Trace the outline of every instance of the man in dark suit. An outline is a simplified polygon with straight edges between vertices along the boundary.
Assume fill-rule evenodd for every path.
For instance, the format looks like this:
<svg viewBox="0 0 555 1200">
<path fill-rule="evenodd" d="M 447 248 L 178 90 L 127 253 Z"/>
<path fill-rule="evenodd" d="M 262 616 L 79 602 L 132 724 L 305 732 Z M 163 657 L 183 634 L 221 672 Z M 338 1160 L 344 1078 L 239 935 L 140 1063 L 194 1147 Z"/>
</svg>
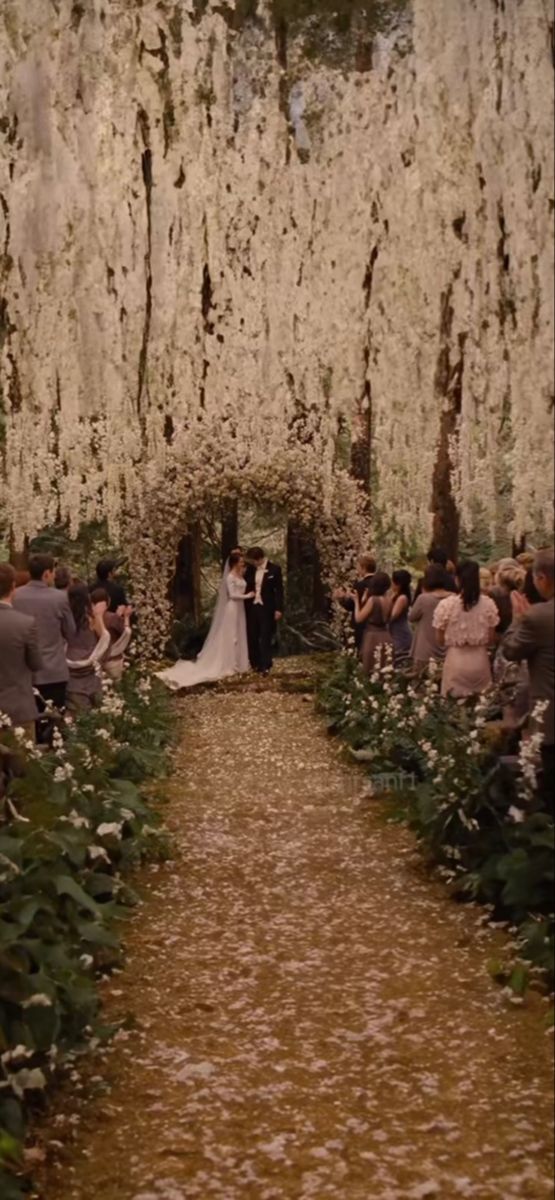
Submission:
<svg viewBox="0 0 555 1200">
<path fill-rule="evenodd" d="M 548 704 L 543 718 L 543 737 L 542 756 L 544 777 L 542 790 L 551 809 L 553 805 L 553 788 L 555 769 L 555 580 L 554 555 L 553 550 L 543 550 L 536 555 L 533 571 L 534 584 L 542 599 L 511 625 L 502 643 L 502 651 L 507 660 L 517 662 L 527 661 L 530 681 L 530 699 L 532 708 L 539 700 Z"/>
<path fill-rule="evenodd" d="M 66 592 L 54 588 L 54 560 L 50 555 L 40 554 L 32 557 L 29 562 L 30 582 L 17 589 L 13 601 L 14 609 L 34 619 L 37 627 L 38 643 L 42 664 L 35 673 L 34 682 L 44 704 L 50 700 L 57 710 L 65 708 L 67 685 L 69 674 L 66 658 L 66 642 L 75 635 L 75 626 Z"/>
<path fill-rule="evenodd" d="M 13 602 L 16 592 L 16 573 L 10 563 L 0 563 L 0 713 L 6 714 L 14 725 L 23 727 L 32 741 L 35 736 L 35 724 L 38 714 L 33 688 L 33 674 L 40 670 L 42 662 L 38 647 L 37 630 L 35 622 L 32 618 L 14 609 Z"/>
<path fill-rule="evenodd" d="M 357 565 L 357 577 L 354 583 L 354 590 L 358 593 L 359 599 L 362 603 L 364 594 L 368 589 L 372 579 L 377 569 L 377 563 L 375 557 L 370 554 L 362 554 L 358 560 Z M 351 595 L 343 589 L 338 589 L 334 594 L 334 598 L 339 601 L 341 606 L 352 615 L 352 623 L 356 649 L 360 652 L 364 631 L 364 624 L 356 622 L 354 616 L 355 604 Z"/>
<path fill-rule="evenodd" d="M 284 594 L 282 572 L 280 567 L 268 560 L 263 549 L 256 547 L 246 553 L 247 564 L 246 575 L 247 593 L 254 593 L 254 599 L 246 601 L 247 631 L 250 663 L 253 669 L 265 676 L 273 666 L 272 655 L 272 644 L 277 622 L 282 619 L 284 604 Z"/>
</svg>

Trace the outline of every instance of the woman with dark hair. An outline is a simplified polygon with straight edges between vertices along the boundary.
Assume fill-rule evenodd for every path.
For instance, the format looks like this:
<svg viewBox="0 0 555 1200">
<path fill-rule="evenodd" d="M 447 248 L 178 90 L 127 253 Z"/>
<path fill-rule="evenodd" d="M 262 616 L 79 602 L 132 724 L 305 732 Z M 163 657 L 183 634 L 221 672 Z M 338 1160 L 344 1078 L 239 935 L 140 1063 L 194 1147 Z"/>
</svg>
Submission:
<svg viewBox="0 0 555 1200">
<path fill-rule="evenodd" d="M 412 600 L 411 584 L 412 580 L 410 572 L 404 569 L 393 571 L 390 597 L 392 605 L 389 621 L 389 630 L 392 638 L 394 649 L 394 665 L 398 668 L 407 665 L 410 655 L 412 640 L 412 634 L 408 619 L 408 615 Z"/>
<path fill-rule="evenodd" d="M 75 625 L 75 635 L 67 642 L 66 655 L 70 676 L 67 688 L 67 708 L 76 713 L 98 706 L 101 698 L 102 690 L 100 663 L 110 645 L 110 634 L 106 628 L 103 617 L 108 605 L 104 600 L 93 605 L 88 588 L 85 584 L 79 583 L 70 586 L 68 590 L 68 598 Z"/>
<path fill-rule="evenodd" d="M 125 662 L 124 657 L 132 636 L 131 619 L 133 609 L 130 605 L 119 609 L 113 614 L 109 609 L 110 599 L 109 595 L 105 589 L 97 588 L 90 594 L 93 607 L 105 602 L 106 610 L 103 614 L 104 624 L 110 636 L 110 646 L 102 661 L 102 672 L 113 682 L 120 682 L 123 676 Z"/>
<path fill-rule="evenodd" d="M 446 656 L 442 679 L 442 695 L 463 698 L 483 692 L 491 683 L 491 668 L 489 650 L 495 640 L 495 632 L 499 622 L 499 614 L 493 599 L 481 593 L 479 563 L 468 561 L 461 564 L 458 569 L 459 594 L 442 600 L 435 611 L 433 623 L 440 646 L 446 647 Z"/>
<path fill-rule="evenodd" d="M 388 626 L 392 605 L 388 593 L 391 587 L 391 579 L 387 573 L 378 571 L 372 577 L 367 590 L 361 598 L 356 591 L 351 594 L 354 604 L 354 613 L 357 624 L 365 626 L 361 647 L 361 658 L 363 667 L 367 674 L 371 674 L 376 666 L 385 660 L 385 647 L 389 646 L 393 648 L 393 641 Z"/>
<path fill-rule="evenodd" d="M 445 657 L 445 650 L 439 644 L 433 622 L 435 612 L 440 602 L 453 594 L 445 585 L 445 570 L 438 564 L 429 564 L 423 579 L 423 591 L 416 599 L 407 617 L 414 630 L 411 651 L 412 664 L 415 670 L 420 671 L 427 670 L 432 659 L 442 664 Z"/>
<path fill-rule="evenodd" d="M 72 576 L 68 567 L 63 564 L 58 564 L 55 569 L 54 576 L 54 587 L 58 590 L 67 592 L 72 583 Z"/>
</svg>

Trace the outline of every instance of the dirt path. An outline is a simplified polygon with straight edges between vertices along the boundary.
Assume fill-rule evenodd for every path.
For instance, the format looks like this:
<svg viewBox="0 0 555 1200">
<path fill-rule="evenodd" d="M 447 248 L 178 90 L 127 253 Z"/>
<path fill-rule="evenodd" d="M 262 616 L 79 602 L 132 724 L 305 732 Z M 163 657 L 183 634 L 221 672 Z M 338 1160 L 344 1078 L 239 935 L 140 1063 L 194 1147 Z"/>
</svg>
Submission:
<svg viewBox="0 0 555 1200">
<path fill-rule="evenodd" d="M 138 1024 L 91 1067 L 55 1126 L 61 1159 L 50 1171 L 42 1194 L 46 1200 L 422 1200 L 537 1198 L 550 1196 L 551 1041 L 545 1032 L 546 1002 L 532 996 L 523 1008 L 514 1008 L 490 980 L 486 969 L 499 935 L 479 931 L 476 911 L 457 907 L 417 869 L 408 832 L 383 823 L 364 794 L 364 777 L 342 763 L 302 696 L 240 692 L 194 696 L 183 704 L 184 733 L 168 818 L 179 844 L 176 861 L 151 873 L 145 902 L 128 932 L 129 966 L 107 988 L 109 1015 L 135 1012 Z"/>
</svg>

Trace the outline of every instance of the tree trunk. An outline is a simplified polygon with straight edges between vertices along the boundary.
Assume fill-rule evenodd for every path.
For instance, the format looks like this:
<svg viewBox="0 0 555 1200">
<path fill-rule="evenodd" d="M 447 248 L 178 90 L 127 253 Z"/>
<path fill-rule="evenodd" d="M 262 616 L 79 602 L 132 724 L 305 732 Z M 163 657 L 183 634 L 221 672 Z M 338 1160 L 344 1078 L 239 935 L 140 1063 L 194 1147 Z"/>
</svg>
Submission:
<svg viewBox="0 0 555 1200">
<path fill-rule="evenodd" d="M 238 504 L 237 500 L 233 500 L 226 505 L 222 512 L 222 525 L 221 548 L 222 562 L 225 563 L 231 551 L 238 546 L 239 531 L 238 508 Z"/>
<path fill-rule="evenodd" d="M 201 615 L 201 533 L 200 524 L 196 523 L 190 527 L 189 533 L 182 537 L 179 543 L 176 560 L 175 574 L 171 584 L 171 597 L 174 608 L 175 616 L 178 620 L 186 616 L 190 616 L 196 625 L 200 625 Z"/>
<path fill-rule="evenodd" d="M 325 593 L 322 582 L 319 557 L 314 538 L 294 522 L 289 522 L 287 529 L 287 606 L 289 611 L 311 615 L 321 614 L 326 609 Z"/>
<path fill-rule="evenodd" d="M 9 557 L 11 565 L 18 571 L 27 571 L 29 560 L 29 539 L 25 538 L 22 546 L 17 550 L 13 539 L 13 535 L 10 535 L 9 546 Z"/>
<path fill-rule="evenodd" d="M 353 426 L 351 457 L 351 475 L 362 483 L 366 491 L 370 492 L 371 456 L 371 387 L 368 379 L 365 383 L 363 396 Z"/>
<path fill-rule="evenodd" d="M 520 554 L 525 553 L 526 549 L 527 536 L 523 535 L 520 539 L 516 540 L 513 539 L 512 548 L 512 555 L 514 559 Z"/>
<path fill-rule="evenodd" d="M 456 419 L 450 407 L 442 412 L 438 449 L 433 478 L 433 544 L 444 548 L 452 562 L 457 562 L 460 527 L 459 515 L 451 489 L 451 477 L 450 438 L 454 435 L 456 427 Z"/>
<path fill-rule="evenodd" d="M 466 334 L 459 334 L 457 360 L 453 365 L 451 358 L 453 348 L 451 340 L 454 311 L 452 304 L 454 279 L 441 299 L 440 337 L 441 341 L 435 376 L 435 394 L 443 406 L 432 488 L 433 536 L 434 544 L 443 547 L 453 562 L 457 561 L 460 530 L 460 519 L 452 488 L 452 478 L 451 441 L 456 435 L 462 400 L 462 387 L 464 367 L 464 351 Z"/>
</svg>

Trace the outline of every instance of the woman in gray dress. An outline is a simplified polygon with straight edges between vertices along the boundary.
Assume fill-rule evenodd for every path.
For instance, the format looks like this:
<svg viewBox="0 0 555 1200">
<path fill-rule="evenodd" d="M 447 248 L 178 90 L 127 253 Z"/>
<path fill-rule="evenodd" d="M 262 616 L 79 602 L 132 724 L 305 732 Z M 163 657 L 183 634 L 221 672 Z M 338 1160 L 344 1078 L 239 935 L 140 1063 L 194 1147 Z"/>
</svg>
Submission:
<svg viewBox="0 0 555 1200">
<path fill-rule="evenodd" d="M 433 564 L 427 568 L 423 581 L 423 590 L 417 598 L 409 611 L 408 619 L 414 630 L 411 651 L 412 667 L 420 672 L 427 669 L 431 659 L 442 664 L 446 652 L 440 645 L 433 624 L 434 613 L 441 600 L 452 593 L 445 588 L 445 570 L 440 566 Z"/>
<path fill-rule="evenodd" d="M 410 572 L 404 569 L 393 571 L 392 579 L 391 598 L 392 606 L 389 621 L 389 630 L 394 644 L 394 664 L 396 668 L 402 668 L 407 666 L 409 661 L 412 643 L 412 634 L 409 622 L 408 615 L 412 600 Z"/>
<path fill-rule="evenodd" d="M 367 591 L 360 598 L 357 592 L 353 593 L 356 623 L 364 625 L 361 652 L 362 667 L 369 675 L 386 660 L 386 647 L 393 647 L 393 642 L 388 626 L 392 604 L 389 594 L 392 579 L 384 572 L 377 572 L 371 579 Z"/>
<path fill-rule="evenodd" d="M 110 635 L 104 623 L 103 616 L 107 606 L 105 602 L 93 605 L 86 585 L 79 583 L 71 586 L 68 591 L 69 604 L 74 618 L 76 632 L 67 643 L 66 654 L 70 676 L 67 689 L 67 708 L 75 714 L 99 705 L 102 694 L 102 683 L 100 671 L 100 662 L 110 646 Z"/>
</svg>

